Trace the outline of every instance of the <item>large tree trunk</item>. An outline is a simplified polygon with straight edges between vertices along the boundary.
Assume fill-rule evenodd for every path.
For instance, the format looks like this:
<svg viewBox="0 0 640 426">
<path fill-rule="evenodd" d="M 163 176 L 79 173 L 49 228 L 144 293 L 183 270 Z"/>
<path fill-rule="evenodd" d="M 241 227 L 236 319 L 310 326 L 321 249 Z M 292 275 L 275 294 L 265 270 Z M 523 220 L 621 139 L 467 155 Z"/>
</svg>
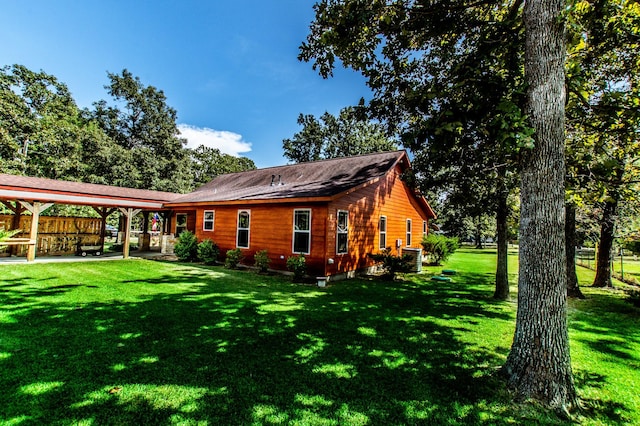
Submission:
<svg viewBox="0 0 640 426">
<path fill-rule="evenodd" d="M 535 147 L 523 154 L 521 184 L 520 254 L 516 327 L 512 346 L 502 371 L 511 387 L 519 398 L 534 398 L 565 413 L 577 402 L 570 360 L 566 306 L 566 264 L 564 234 L 564 184 L 565 174 L 564 151 L 564 108 L 565 102 L 564 79 L 565 48 L 563 11 L 566 3 L 562 0 L 539 0 L 525 2 L 524 19 L 526 31 L 525 62 L 525 74 L 527 84 L 527 112 L 535 132 Z"/>
<path fill-rule="evenodd" d="M 615 217 L 617 210 L 617 199 L 605 201 L 603 214 L 601 222 L 600 240 L 597 255 L 596 274 L 593 285 L 595 287 L 612 287 L 611 272 L 611 257 L 614 239 L 615 223 Z"/>
<path fill-rule="evenodd" d="M 575 206 L 571 203 L 565 203 L 565 246 L 566 254 L 567 292 L 567 296 L 571 298 L 578 298 L 583 299 L 585 298 L 579 287 L 576 270 L 575 256 L 576 238 L 576 221 L 575 217 L 576 213 Z"/>
<path fill-rule="evenodd" d="M 507 193 L 503 192 L 498 195 L 496 211 L 497 246 L 497 254 L 496 285 L 493 298 L 501 300 L 506 300 L 509 296 L 508 267 L 508 243 L 507 222 L 509 210 L 508 211 Z"/>
</svg>

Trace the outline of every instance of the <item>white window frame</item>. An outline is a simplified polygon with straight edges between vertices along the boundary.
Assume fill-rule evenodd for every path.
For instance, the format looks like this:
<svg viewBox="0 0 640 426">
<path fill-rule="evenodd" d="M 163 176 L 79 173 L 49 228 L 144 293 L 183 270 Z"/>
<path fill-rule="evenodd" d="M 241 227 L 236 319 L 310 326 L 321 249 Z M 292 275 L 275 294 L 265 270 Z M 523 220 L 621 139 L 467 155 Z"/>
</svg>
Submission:
<svg viewBox="0 0 640 426">
<path fill-rule="evenodd" d="M 312 217 L 312 209 L 294 209 L 293 213 L 292 240 L 292 253 L 299 254 L 310 254 L 311 250 L 311 239 Z M 300 230 L 296 229 L 296 213 L 308 212 L 308 220 L 309 230 Z M 302 234 L 304 233 L 308 234 L 308 242 L 307 251 L 295 251 L 296 234 Z"/>
<path fill-rule="evenodd" d="M 178 236 L 183 232 L 188 230 L 188 214 L 186 213 L 177 213 L 176 216 L 176 237 L 180 237 Z M 182 226 L 180 223 L 179 217 L 180 218 L 184 217 L 184 223 Z"/>
<path fill-rule="evenodd" d="M 388 225 L 387 218 L 386 216 L 380 216 L 379 221 L 378 227 L 379 231 L 379 250 L 383 250 L 387 248 L 387 229 Z M 382 229 L 382 224 L 384 220 L 384 229 Z M 384 244 L 383 241 L 383 236 L 384 238 Z"/>
<path fill-rule="evenodd" d="M 412 219 L 408 218 L 406 220 L 406 245 L 407 247 L 411 246 L 412 240 Z"/>
<path fill-rule="evenodd" d="M 336 216 L 336 254 L 348 254 L 348 248 L 349 244 L 348 240 L 349 226 L 349 212 L 345 210 L 338 210 Z M 346 238 L 344 251 L 340 251 L 339 238 L 340 235 L 345 235 Z M 346 216 L 346 223 L 344 229 L 340 229 L 340 215 L 343 214 Z"/>
<path fill-rule="evenodd" d="M 251 214 L 251 210 L 243 209 L 239 210 L 238 209 L 237 218 L 236 241 L 236 247 L 241 248 L 248 249 L 250 246 L 250 234 Z M 242 213 L 247 213 L 249 222 L 248 227 L 244 228 L 240 228 L 240 217 Z M 239 243 L 239 239 L 240 231 L 247 231 L 247 245 L 242 247 Z"/>
<path fill-rule="evenodd" d="M 204 210 L 203 215 L 203 231 L 208 232 L 213 232 L 214 230 L 215 216 L 215 210 Z M 207 218 L 207 214 L 210 213 L 212 218 L 208 219 Z M 207 224 L 210 224 L 210 229 L 207 228 Z"/>
<path fill-rule="evenodd" d="M 423 221 L 423 238 L 427 236 L 428 232 L 427 221 Z"/>
</svg>

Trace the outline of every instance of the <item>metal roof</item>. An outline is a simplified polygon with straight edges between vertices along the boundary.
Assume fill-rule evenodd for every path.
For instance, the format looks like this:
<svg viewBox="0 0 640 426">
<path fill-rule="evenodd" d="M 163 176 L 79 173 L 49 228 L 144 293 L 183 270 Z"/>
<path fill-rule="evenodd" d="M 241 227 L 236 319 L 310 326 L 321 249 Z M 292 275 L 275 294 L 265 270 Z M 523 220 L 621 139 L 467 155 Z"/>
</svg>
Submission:
<svg viewBox="0 0 640 426">
<path fill-rule="evenodd" d="M 19 199 L 24 200 L 85 205 L 145 208 L 162 208 L 164 203 L 181 196 L 175 193 L 128 188 L 105 185 L 76 182 L 33 177 L 4 174 L 0 174 L 0 199 L 9 200 Z"/>
<path fill-rule="evenodd" d="M 273 202 L 303 199 L 324 201 L 382 177 L 399 165 L 402 171 L 410 167 L 407 153 L 401 150 L 281 166 L 221 175 L 189 194 L 182 194 L 85 183 L 4 174 L 0 174 L 0 200 L 19 200 L 64 203 L 69 204 L 157 209 L 213 203 Z M 435 217 L 430 207 L 421 195 L 416 193 L 416 197 L 426 210 Z"/>
<path fill-rule="evenodd" d="M 296 199 L 301 198 L 329 198 L 353 188 L 384 176 L 399 163 L 406 162 L 405 167 L 409 166 L 408 158 L 405 151 L 388 152 L 302 163 L 221 175 L 191 193 L 180 196 L 166 204 L 171 205 L 213 202 Z"/>
</svg>

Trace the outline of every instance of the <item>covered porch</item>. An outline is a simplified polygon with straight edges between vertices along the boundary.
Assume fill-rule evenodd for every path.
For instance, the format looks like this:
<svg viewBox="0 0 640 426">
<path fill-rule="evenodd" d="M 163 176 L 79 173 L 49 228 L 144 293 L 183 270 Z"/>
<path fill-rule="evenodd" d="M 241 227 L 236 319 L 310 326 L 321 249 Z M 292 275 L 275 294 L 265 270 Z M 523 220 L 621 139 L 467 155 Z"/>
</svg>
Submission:
<svg viewBox="0 0 640 426">
<path fill-rule="evenodd" d="M 158 191 L 144 190 L 111 186 L 12 175 L 0 174 L 0 201 L 14 216 L 13 229 L 17 229 L 23 213 L 29 213 L 31 220 L 29 236 L 25 238 L 13 238 L 1 243 L 0 245 L 27 245 L 26 261 L 32 261 L 36 258 L 40 215 L 55 204 L 84 205 L 92 207 L 101 219 L 100 240 L 104 245 L 107 216 L 118 211 L 124 219 L 123 258 L 128 258 L 130 254 L 131 232 L 131 222 L 136 215 L 143 213 L 145 221 L 143 228 L 146 232 L 149 212 L 157 212 L 164 218 L 162 233 L 170 232 L 173 210 L 163 208 L 164 204 L 180 196 L 180 194 Z"/>
</svg>

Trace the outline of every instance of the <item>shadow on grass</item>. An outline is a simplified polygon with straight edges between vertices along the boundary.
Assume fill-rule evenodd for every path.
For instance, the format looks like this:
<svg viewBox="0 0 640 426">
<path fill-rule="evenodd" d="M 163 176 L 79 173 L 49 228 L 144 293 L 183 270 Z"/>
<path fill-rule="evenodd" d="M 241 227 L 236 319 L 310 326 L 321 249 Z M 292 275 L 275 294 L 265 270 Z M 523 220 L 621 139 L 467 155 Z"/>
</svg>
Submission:
<svg viewBox="0 0 640 426">
<path fill-rule="evenodd" d="M 611 293 L 607 290 L 592 290 L 587 296 L 587 301 L 573 301 L 584 308 L 574 311 L 570 316 L 571 328 L 581 333 L 579 339 L 585 344 L 589 345 L 595 351 L 628 361 L 632 361 L 640 367 L 640 357 L 634 347 L 640 346 L 640 334 L 630 332 L 629 324 L 636 324 L 640 318 L 640 309 L 635 308 L 617 294 Z"/>
<path fill-rule="evenodd" d="M 582 415 L 592 418 L 599 418 L 606 419 L 607 423 L 623 424 L 628 422 L 621 413 L 627 412 L 628 408 L 624 404 L 614 401 L 603 401 L 599 399 L 587 398 L 583 397 L 581 401 L 582 407 Z M 605 376 L 597 373 L 580 371 L 574 373 L 574 379 L 576 387 L 582 389 L 589 388 L 603 388 L 607 380 Z"/>
<path fill-rule="evenodd" d="M 82 303 L 48 302 L 45 296 L 76 289 L 76 282 L 40 290 L 3 284 L 0 305 L 26 307 L 2 323 L 0 353 L 0 420 L 25 424 L 92 422 L 96 424 L 157 424 L 205 422 L 211 424 L 273 424 L 295 422 L 303 424 L 456 424 L 559 423 L 554 416 L 517 409 L 492 373 L 502 362 L 504 353 L 468 345 L 456 335 L 473 327 L 471 322 L 508 320 L 513 317 L 492 299 L 488 276 L 481 274 L 458 276 L 454 283 L 435 283 L 416 278 L 403 282 L 347 281 L 324 290 L 287 283 L 280 277 L 264 277 L 245 272 L 230 272 L 217 268 L 204 268 L 187 279 L 200 282 L 198 287 L 185 286 L 184 291 L 174 292 L 185 281 L 169 275 L 138 283 L 127 279 L 127 285 L 171 286 L 171 291 L 108 303 L 89 301 Z M 455 321 L 450 327 L 442 320 Z"/>
</svg>

